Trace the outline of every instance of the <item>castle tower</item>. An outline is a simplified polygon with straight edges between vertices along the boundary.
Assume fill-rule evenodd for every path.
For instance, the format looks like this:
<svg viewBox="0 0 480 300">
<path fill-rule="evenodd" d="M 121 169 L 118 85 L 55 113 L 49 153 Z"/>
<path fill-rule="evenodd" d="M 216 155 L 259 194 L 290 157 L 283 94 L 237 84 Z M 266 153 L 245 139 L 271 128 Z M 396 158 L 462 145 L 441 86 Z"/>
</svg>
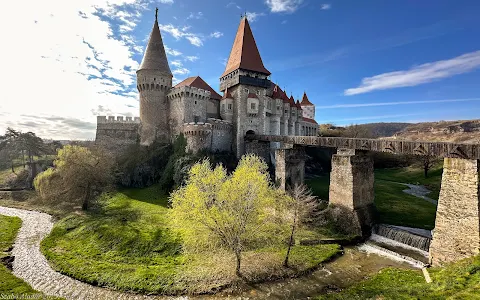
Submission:
<svg viewBox="0 0 480 300">
<path fill-rule="evenodd" d="M 220 78 L 220 90 L 226 94 L 227 89 L 233 100 L 233 114 L 232 119 L 234 126 L 233 138 L 234 150 L 239 158 L 244 152 L 244 138 L 247 133 L 264 134 L 269 134 L 270 128 L 265 126 L 268 100 L 266 96 L 271 94 L 273 86 L 268 77 L 271 74 L 264 66 L 246 15 L 241 19 L 227 64 L 224 72 Z"/>
<path fill-rule="evenodd" d="M 166 95 L 172 86 L 172 75 L 166 55 L 157 19 L 158 9 L 156 11 L 155 22 L 145 52 L 142 62 L 137 72 L 137 87 L 140 97 L 140 118 L 141 122 L 140 137 L 141 144 L 145 145 L 149 145 L 157 138 L 164 141 L 169 141 L 169 105 L 166 99 Z"/>
<path fill-rule="evenodd" d="M 303 112 L 303 117 L 306 118 L 314 120 L 315 118 L 315 106 L 309 100 L 307 95 L 305 91 L 301 102 L 301 104 L 300 102 Z"/>
</svg>

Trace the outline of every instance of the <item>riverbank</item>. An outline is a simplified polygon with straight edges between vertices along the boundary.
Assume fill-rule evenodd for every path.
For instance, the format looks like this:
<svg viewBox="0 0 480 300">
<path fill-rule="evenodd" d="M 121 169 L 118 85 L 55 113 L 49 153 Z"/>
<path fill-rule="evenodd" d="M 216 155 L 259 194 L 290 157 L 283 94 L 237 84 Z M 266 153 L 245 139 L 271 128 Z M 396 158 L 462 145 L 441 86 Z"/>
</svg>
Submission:
<svg viewBox="0 0 480 300">
<path fill-rule="evenodd" d="M 169 228 L 169 210 L 166 197 L 156 190 L 156 186 L 146 189 L 126 190 L 103 195 L 98 207 L 87 213 L 72 214 L 56 223 L 52 231 L 41 244 L 41 250 L 55 270 L 84 282 L 99 286 L 103 286 L 119 290 L 147 294 L 193 294 L 212 293 L 227 287 L 234 287 L 245 282 L 257 282 L 294 277 L 310 272 L 321 264 L 342 251 L 339 245 L 297 245 L 292 249 L 289 269 L 282 266 L 286 251 L 285 247 L 267 247 L 244 252 L 242 259 L 242 279 L 235 275 L 235 260 L 232 254 L 225 252 L 185 254 L 181 251 L 182 242 Z M 299 238 L 306 237 L 320 239 L 325 237 L 320 231 L 304 230 L 299 233 Z"/>
</svg>

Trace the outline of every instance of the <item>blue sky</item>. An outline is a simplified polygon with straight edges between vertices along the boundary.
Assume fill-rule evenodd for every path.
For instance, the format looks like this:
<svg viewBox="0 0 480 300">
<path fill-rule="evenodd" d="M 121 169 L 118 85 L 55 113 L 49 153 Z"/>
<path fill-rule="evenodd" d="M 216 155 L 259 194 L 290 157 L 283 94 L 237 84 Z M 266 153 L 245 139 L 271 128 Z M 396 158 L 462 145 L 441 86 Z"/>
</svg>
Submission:
<svg viewBox="0 0 480 300">
<path fill-rule="evenodd" d="M 341 1 L 293 0 L 202 1 L 194 0 L 96 0 L 72 1 L 52 0 L 44 2 L 29 0 L 25 3 L 0 3 L 2 28 L 17 28 L 7 32 L 4 39 L 17 46 L 3 50 L 4 68 L 12 71 L 2 73 L 10 87 L 0 101 L 0 130 L 10 126 L 24 130 L 33 130 L 48 138 L 94 139 L 96 115 L 138 116 L 138 99 L 135 87 L 135 74 L 154 20 L 154 8 L 159 7 L 159 20 L 171 67 L 176 81 L 200 74 L 213 88 L 218 89 L 218 78 L 223 72 L 241 16 L 246 11 L 264 63 L 272 73 L 271 79 L 299 99 L 305 90 L 317 108 L 317 122 L 344 125 L 358 123 L 402 121 L 409 122 L 480 118 L 480 1 L 410 0 Z"/>
</svg>

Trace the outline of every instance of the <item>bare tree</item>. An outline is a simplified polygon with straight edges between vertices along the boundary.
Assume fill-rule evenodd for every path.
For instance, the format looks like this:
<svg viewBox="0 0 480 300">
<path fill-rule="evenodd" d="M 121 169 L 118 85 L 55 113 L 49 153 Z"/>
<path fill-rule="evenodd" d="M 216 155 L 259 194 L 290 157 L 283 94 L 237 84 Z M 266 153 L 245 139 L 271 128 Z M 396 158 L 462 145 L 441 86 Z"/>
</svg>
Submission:
<svg viewBox="0 0 480 300">
<path fill-rule="evenodd" d="M 435 163 L 436 160 L 434 156 L 426 154 L 428 155 L 425 155 L 421 156 L 421 161 L 424 172 L 424 177 L 427 178 L 428 178 L 428 171 L 432 168 Z"/>
<path fill-rule="evenodd" d="M 316 196 L 313 196 L 311 190 L 304 184 L 300 185 L 296 184 L 293 188 L 289 190 L 289 194 L 292 199 L 292 211 L 293 217 L 291 225 L 291 231 L 289 239 L 287 253 L 284 262 L 284 266 L 288 267 L 290 253 L 295 240 L 295 235 L 297 230 L 300 225 L 308 222 L 313 220 L 316 216 L 319 210 L 319 206 L 320 202 Z"/>
</svg>

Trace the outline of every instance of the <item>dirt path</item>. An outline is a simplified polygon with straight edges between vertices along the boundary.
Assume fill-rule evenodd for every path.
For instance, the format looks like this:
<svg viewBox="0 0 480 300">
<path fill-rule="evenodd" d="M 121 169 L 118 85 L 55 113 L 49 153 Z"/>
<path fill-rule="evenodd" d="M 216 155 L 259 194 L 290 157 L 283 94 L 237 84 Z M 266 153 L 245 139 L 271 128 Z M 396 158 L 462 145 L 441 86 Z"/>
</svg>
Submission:
<svg viewBox="0 0 480 300">
<path fill-rule="evenodd" d="M 118 292 L 103 288 L 93 286 L 68 277 L 57 272 L 52 269 L 39 249 L 41 240 L 50 233 L 53 227 L 52 217 L 48 214 L 11 208 L 0 207 L 0 214 L 8 216 L 15 216 L 22 219 L 22 226 L 16 238 L 12 254 L 15 258 L 13 265 L 13 274 L 22 279 L 29 284 L 36 290 L 50 296 L 62 297 L 66 299 L 84 299 L 88 300 L 107 299 L 189 299 L 185 297 L 163 297 L 145 296 Z"/>
<path fill-rule="evenodd" d="M 423 199 L 437 206 L 438 202 L 438 201 L 428 197 L 427 196 L 431 191 L 424 186 L 404 183 L 399 183 L 398 181 L 398 183 L 406 186 L 410 188 L 408 189 L 403 190 L 404 193 L 418 197 Z"/>
</svg>

